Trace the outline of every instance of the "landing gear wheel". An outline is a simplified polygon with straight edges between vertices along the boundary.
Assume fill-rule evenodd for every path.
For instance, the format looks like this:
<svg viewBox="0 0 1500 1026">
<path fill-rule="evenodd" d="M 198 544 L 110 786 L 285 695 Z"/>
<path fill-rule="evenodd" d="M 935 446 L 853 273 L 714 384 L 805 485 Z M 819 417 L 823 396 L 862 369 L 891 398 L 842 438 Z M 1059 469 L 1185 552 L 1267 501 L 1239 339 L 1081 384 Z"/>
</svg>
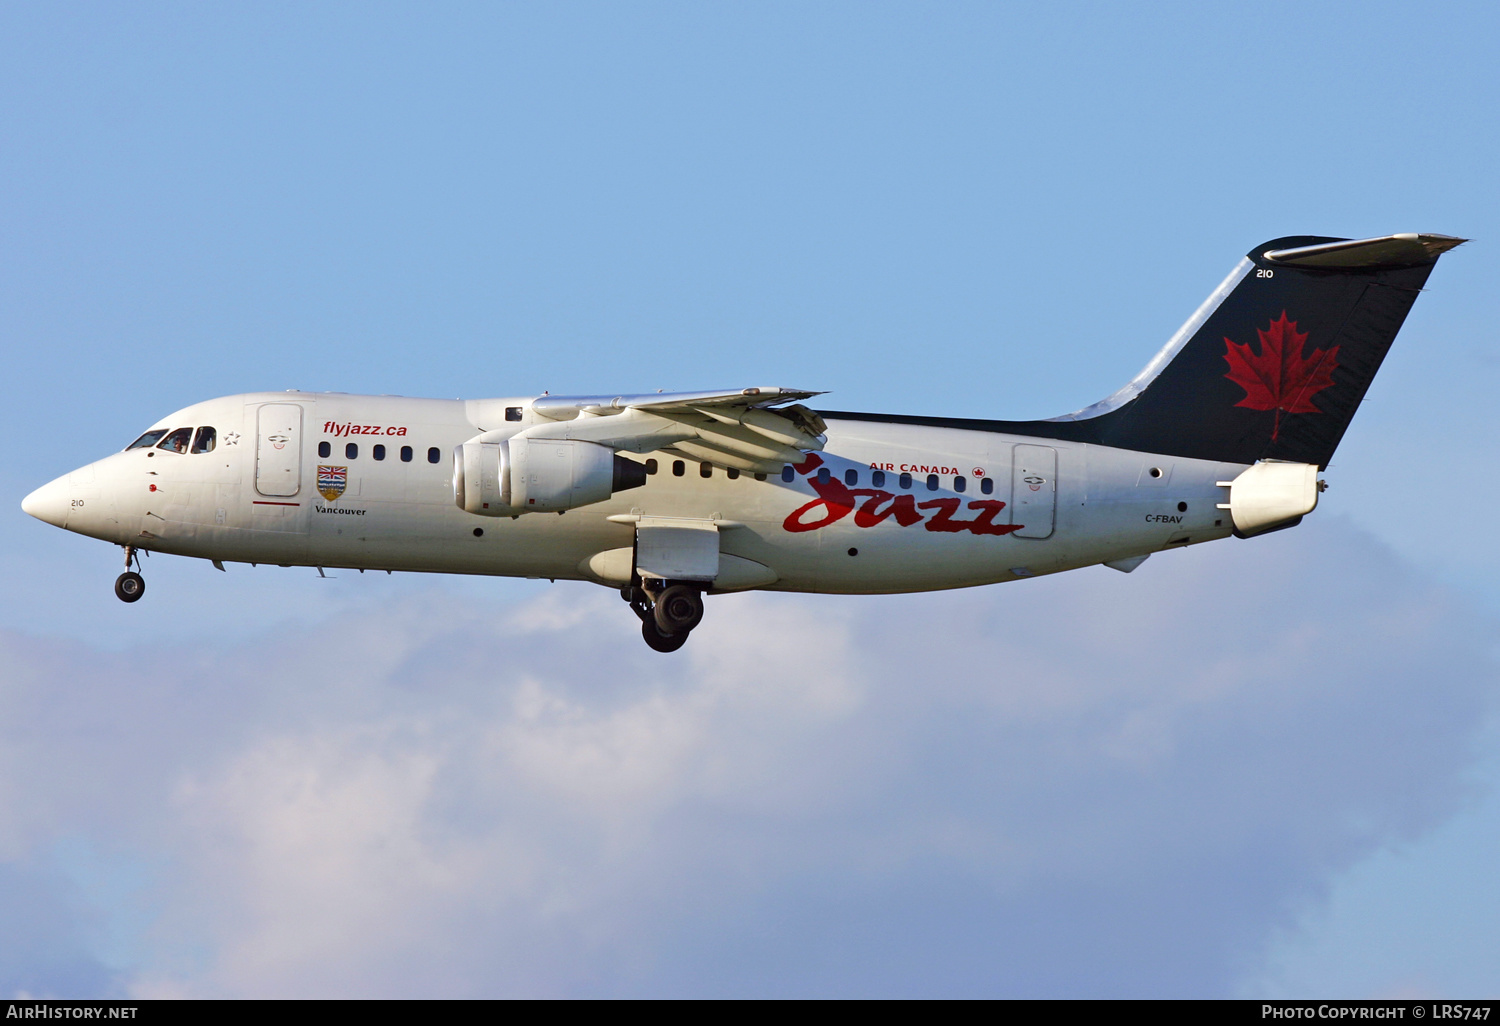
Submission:
<svg viewBox="0 0 1500 1026">
<path fill-rule="evenodd" d="M 653 620 L 642 620 L 642 635 L 647 645 L 655 651 L 666 653 L 678 650 L 685 644 L 688 638 L 688 632 L 669 635 L 661 633 Z"/>
<path fill-rule="evenodd" d="M 119 576 L 115 583 L 115 593 L 120 600 L 128 603 L 132 603 L 140 599 L 145 591 L 145 582 L 141 575 L 132 571 L 127 571 Z"/>
<path fill-rule="evenodd" d="M 662 634 L 673 635 L 685 634 L 698 626 L 704 615 L 702 596 L 700 590 L 684 585 L 671 585 L 660 592 L 656 599 L 654 613 L 655 624 Z"/>
</svg>

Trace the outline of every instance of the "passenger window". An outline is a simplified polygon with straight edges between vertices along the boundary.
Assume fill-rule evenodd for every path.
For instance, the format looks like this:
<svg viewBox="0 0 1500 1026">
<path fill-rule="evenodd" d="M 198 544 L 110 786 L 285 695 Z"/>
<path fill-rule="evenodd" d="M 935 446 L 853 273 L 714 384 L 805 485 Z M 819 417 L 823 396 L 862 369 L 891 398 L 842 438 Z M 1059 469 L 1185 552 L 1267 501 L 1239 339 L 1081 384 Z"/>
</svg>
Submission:
<svg viewBox="0 0 1500 1026">
<path fill-rule="evenodd" d="M 850 469 L 846 471 L 844 476 L 846 485 L 853 486 L 858 483 L 858 470 Z"/>
<path fill-rule="evenodd" d="M 373 446 L 372 452 L 373 458 L 377 461 L 383 461 L 386 456 L 386 447 L 382 444 L 377 444 Z"/>
<path fill-rule="evenodd" d="M 876 470 L 872 474 L 872 485 L 877 488 L 883 488 L 885 483 L 885 472 Z"/>
<path fill-rule="evenodd" d="M 192 427 L 184 427 L 172 431 L 157 447 L 166 450 L 181 453 L 187 452 L 193 431 Z"/>
<path fill-rule="evenodd" d="M 981 481 L 981 492 L 987 495 L 992 494 L 994 490 L 994 482 L 992 478 L 986 478 Z"/>
<path fill-rule="evenodd" d="M 194 454 L 212 452 L 216 445 L 216 429 L 210 426 L 204 426 L 198 428 L 190 451 Z"/>
<path fill-rule="evenodd" d="M 522 420 L 522 407 L 507 407 L 505 410 L 505 420 L 511 422 L 518 422 Z"/>
<path fill-rule="evenodd" d="M 757 472 L 754 476 L 755 480 L 760 481 L 766 481 L 768 478 L 768 474 L 761 472 Z"/>
<path fill-rule="evenodd" d="M 345 450 L 345 458 L 352 461 L 358 458 L 358 444 L 352 443 L 346 443 Z"/>
<path fill-rule="evenodd" d="M 781 474 L 781 479 L 785 482 L 789 483 L 794 480 L 795 472 L 791 465 L 784 465 Z"/>
<path fill-rule="evenodd" d="M 728 479 L 733 480 L 737 479 L 740 475 L 740 470 L 733 468 L 726 468 L 726 475 Z"/>
<path fill-rule="evenodd" d="M 959 476 L 954 478 L 954 490 L 957 492 L 962 493 L 966 491 L 966 478 L 962 476 Z"/>
<path fill-rule="evenodd" d="M 646 473 L 649 475 L 654 475 L 658 472 L 659 466 L 657 460 L 653 458 L 645 460 Z"/>
<path fill-rule="evenodd" d="M 673 462 L 672 471 L 673 475 L 677 477 L 682 477 L 685 473 L 685 462 L 681 460 L 676 460 Z"/>
<path fill-rule="evenodd" d="M 413 458 L 413 450 L 411 446 L 402 446 L 400 452 L 400 457 L 402 462 L 411 462 Z"/>
<path fill-rule="evenodd" d="M 328 459 L 331 455 L 331 443 L 325 440 L 320 442 L 318 446 L 318 452 L 319 458 Z"/>
<path fill-rule="evenodd" d="M 831 476 L 829 469 L 826 467 L 818 469 L 816 476 L 819 483 L 827 483 Z"/>
<path fill-rule="evenodd" d="M 937 474 L 928 474 L 926 481 L 927 487 L 929 491 L 936 491 L 939 487 L 939 479 Z"/>
<path fill-rule="evenodd" d="M 427 454 L 428 463 L 435 464 L 439 463 L 441 456 L 440 450 L 436 447 L 429 447 Z"/>
<path fill-rule="evenodd" d="M 903 490 L 910 490 L 912 486 L 912 477 L 910 473 L 902 473 L 899 478 L 899 487 Z"/>
<path fill-rule="evenodd" d="M 166 433 L 167 429 L 157 429 L 145 433 L 127 447 L 125 451 L 128 451 L 139 448 L 150 448 L 156 444 Z"/>
<path fill-rule="evenodd" d="M 712 475 L 713 467 L 711 463 L 705 462 L 700 463 L 700 476 L 703 478 L 710 478 Z"/>
</svg>

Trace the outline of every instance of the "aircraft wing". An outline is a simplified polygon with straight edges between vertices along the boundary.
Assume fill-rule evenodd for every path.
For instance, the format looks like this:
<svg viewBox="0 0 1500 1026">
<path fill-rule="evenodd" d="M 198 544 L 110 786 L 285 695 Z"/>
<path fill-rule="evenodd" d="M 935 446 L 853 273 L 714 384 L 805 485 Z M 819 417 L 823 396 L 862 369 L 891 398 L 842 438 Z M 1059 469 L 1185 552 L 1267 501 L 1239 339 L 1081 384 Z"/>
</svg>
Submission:
<svg viewBox="0 0 1500 1026">
<path fill-rule="evenodd" d="M 657 412 L 683 412 L 708 407 L 724 410 L 772 407 L 813 397 L 823 392 L 776 387 L 752 387 L 742 389 L 715 391 L 666 393 L 662 392 L 619 396 L 543 396 L 532 402 L 534 412 L 551 419 L 570 419 L 580 413 L 598 413 L 632 408 Z"/>
<path fill-rule="evenodd" d="M 824 448 L 826 427 L 820 415 L 797 402 L 823 393 L 782 387 L 753 387 L 734 390 L 607 396 L 542 396 L 532 403 L 533 412 L 546 420 L 522 433 L 529 438 L 567 438 L 591 441 L 623 451 L 642 453 L 665 450 L 693 460 L 749 472 L 774 473 L 786 462 L 801 462 L 806 452 Z"/>
</svg>

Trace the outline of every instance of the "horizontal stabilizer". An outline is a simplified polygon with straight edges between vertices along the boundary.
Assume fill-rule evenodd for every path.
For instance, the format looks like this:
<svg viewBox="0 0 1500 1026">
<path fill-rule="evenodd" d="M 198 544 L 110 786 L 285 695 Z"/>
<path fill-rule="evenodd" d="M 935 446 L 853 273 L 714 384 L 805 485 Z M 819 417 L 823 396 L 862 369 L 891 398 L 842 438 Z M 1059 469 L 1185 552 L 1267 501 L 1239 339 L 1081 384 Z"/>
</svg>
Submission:
<svg viewBox="0 0 1500 1026">
<path fill-rule="evenodd" d="M 1340 269 L 1370 269 L 1412 267 L 1433 264 L 1441 254 L 1469 240 L 1445 235 L 1405 233 L 1363 240 L 1344 240 L 1286 249 L 1268 250 L 1262 256 L 1273 264 L 1313 268 Z"/>
</svg>

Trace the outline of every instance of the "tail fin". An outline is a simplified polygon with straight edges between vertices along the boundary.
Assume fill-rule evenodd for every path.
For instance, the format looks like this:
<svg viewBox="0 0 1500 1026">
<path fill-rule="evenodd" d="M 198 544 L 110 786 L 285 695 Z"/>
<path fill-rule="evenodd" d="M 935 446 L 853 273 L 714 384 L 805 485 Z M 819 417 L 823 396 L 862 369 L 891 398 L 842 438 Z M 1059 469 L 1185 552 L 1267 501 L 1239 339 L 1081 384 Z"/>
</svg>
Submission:
<svg viewBox="0 0 1500 1026">
<path fill-rule="evenodd" d="M 1137 378 L 1110 398 L 1077 413 L 1046 423 L 1060 435 L 1130 449 L 1236 463 L 1273 459 L 1326 466 L 1439 255 L 1467 240 L 1441 235 L 1404 234 L 1364 240 L 1294 237 L 1273 240 L 1252 251 Z"/>
</svg>

